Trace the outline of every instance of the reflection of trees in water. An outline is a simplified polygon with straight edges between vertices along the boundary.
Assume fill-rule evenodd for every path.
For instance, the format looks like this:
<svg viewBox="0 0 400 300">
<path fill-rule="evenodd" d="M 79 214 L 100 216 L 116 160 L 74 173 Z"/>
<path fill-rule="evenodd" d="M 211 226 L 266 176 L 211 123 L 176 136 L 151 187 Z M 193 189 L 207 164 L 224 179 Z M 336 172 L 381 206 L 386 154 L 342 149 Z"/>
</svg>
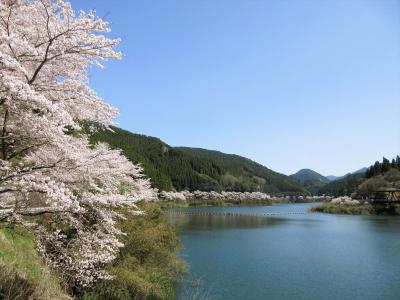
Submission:
<svg viewBox="0 0 400 300">
<path fill-rule="evenodd" d="M 216 215 L 181 215 L 179 216 L 169 216 L 168 218 L 179 230 L 190 229 L 211 229 L 215 230 L 219 229 L 240 228 L 253 228 L 277 225 L 285 221 L 285 219 L 273 217 L 259 216 L 250 216 L 240 215 L 242 216 Z"/>
<path fill-rule="evenodd" d="M 315 218 L 315 215 L 310 214 L 306 217 L 290 216 L 285 216 L 247 215 L 228 215 L 218 214 L 212 215 L 195 215 L 197 214 L 189 215 L 182 214 L 172 215 L 166 214 L 167 219 L 176 227 L 178 231 L 191 230 L 207 230 L 230 229 L 236 229 L 255 228 L 289 224 L 294 226 L 311 227 L 319 226 L 321 222 L 320 218 Z"/>
<path fill-rule="evenodd" d="M 400 217 L 392 216 L 367 216 L 362 218 L 366 221 L 365 223 L 367 224 L 375 230 L 385 232 L 391 231 L 395 232 L 399 232 L 400 230 Z"/>
</svg>

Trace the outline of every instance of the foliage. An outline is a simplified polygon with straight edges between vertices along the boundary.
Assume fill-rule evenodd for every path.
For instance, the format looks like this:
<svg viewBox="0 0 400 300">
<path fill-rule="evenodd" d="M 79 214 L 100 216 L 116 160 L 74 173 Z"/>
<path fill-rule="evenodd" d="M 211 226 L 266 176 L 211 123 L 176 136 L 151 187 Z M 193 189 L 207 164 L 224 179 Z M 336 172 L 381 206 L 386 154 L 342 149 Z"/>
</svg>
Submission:
<svg viewBox="0 0 400 300">
<path fill-rule="evenodd" d="M 51 299 L 66 299 L 70 298 L 64 292 L 57 277 L 42 262 L 35 249 L 35 245 L 33 235 L 27 230 L 19 226 L 9 228 L 0 228 L 0 299 L 28 299 L 29 295 L 31 298 L 53 300 Z M 4 291 L 14 293 L 8 298 L 4 295 Z"/>
<path fill-rule="evenodd" d="M 385 180 L 389 182 L 400 182 L 400 169 L 391 168 L 386 174 L 385 172 L 384 176 Z"/>
<path fill-rule="evenodd" d="M 399 156 L 391 162 L 384 157 L 382 163 L 377 162 L 367 169 L 366 173 L 356 174 L 349 175 L 339 180 L 332 182 L 320 189 L 320 193 L 329 193 L 338 196 L 347 195 L 346 197 L 340 197 L 332 200 L 331 202 L 312 208 L 312 211 L 321 212 L 343 214 L 375 214 L 400 215 L 400 206 L 394 203 L 381 205 L 377 204 L 373 205 L 365 204 L 360 206 L 360 201 L 356 200 L 352 200 L 349 196 L 355 199 L 363 199 L 367 201 L 376 197 L 377 193 L 383 190 L 396 188 L 400 188 L 400 170 L 398 167 Z"/>
<path fill-rule="evenodd" d="M 379 176 L 372 177 L 365 180 L 358 186 L 356 191 L 355 193 L 355 197 L 360 198 L 371 198 L 375 195 L 376 191 L 382 188 L 387 186 L 387 182 L 386 181 L 382 175 L 377 175 Z"/>
<path fill-rule="evenodd" d="M 249 192 L 256 191 L 267 193 L 277 193 L 284 192 L 288 194 L 307 194 L 308 192 L 299 184 L 287 176 L 273 171 L 249 159 L 237 155 L 227 154 L 217 151 L 208 150 L 199 148 L 195 148 L 179 147 L 178 149 L 190 157 L 194 157 L 205 158 L 221 166 L 225 171 L 224 175 L 221 179 L 221 181 L 225 191 Z"/>
<path fill-rule="evenodd" d="M 394 168 L 392 165 L 388 165 L 388 160 L 384 158 L 382 164 L 376 163 L 368 169 L 366 175 L 366 179 L 358 186 L 353 195 L 353 197 L 367 199 L 373 198 L 377 191 L 384 189 L 391 188 L 400 188 L 400 169 L 396 165 L 396 161 L 392 160 Z M 375 175 L 371 177 L 370 176 L 378 169 L 382 170 Z"/>
<path fill-rule="evenodd" d="M 91 143 L 106 142 L 114 149 L 122 149 L 125 156 L 135 163 L 140 163 L 144 169 L 144 173 L 151 178 L 154 186 L 159 189 L 169 191 L 175 188 L 179 190 L 187 188 L 189 189 L 216 190 L 222 190 L 217 180 L 222 175 L 222 169 L 217 165 L 205 159 L 197 158 L 190 158 L 156 138 L 135 134 L 129 132 L 115 127 L 111 127 L 112 131 L 108 130 L 101 130 L 96 132 L 91 135 Z"/>
<path fill-rule="evenodd" d="M 321 187 L 318 191 L 319 194 L 326 194 L 336 196 L 346 195 L 351 196 L 354 192 L 354 196 L 363 198 L 364 197 L 371 197 L 377 189 L 388 186 L 400 181 L 397 175 L 400 170 L 400 157 L 398 156 L 390 162 L 387 158 L 383 158 L 382 162 L 375 162 L 375 164 L 367 168 L 365 172 L 350 174 L 340 179 L 331 182 L 326 185 Z"/>
<path fill-rule="evenodd" d="M 174 299 L 174 294 L 173 283 L 177 280 L 185 269 L 182 260 L 177 257 L 176 252 L 179 248 L 179 241 L 172 226 L 168 224 L 159 206 L 154 203 L 144 202 L 139 205 L 146 215 L 137 217 L 132 217 L 127 210 L 123 212 L 126 219 L 119 222 L 119 226 L 123 231 L 127 233 L 122 240 L 125 245 L 121 250 L 119 255 L 115 262 L 110 266 L 109 271 L 114 277 L 112 281 L 103 281 L 96 285 L 93 291 L 86 294 L 89 299 L 108 299 L 112 300 L 133 299 Z"/>
<path fill-rule="evenodd" d="M 400 157 L 398 154 L 397 157 L 390 162 L 389 160 L 384 157 L 383 156 L 382 162 L 376 161 L 373 165 L 368 168 L 365 174 L 365 178 L 370 178 L 374 176 L 385 174 L 387 172 L 392 169 L 396 169 L 400 170 Z"/>
<path fill-rule="evenodd" d="M 117 150 L 110 150 L 106 144 L 90 145 L 87 137 L 80 133 L 80 123 L 87 121 L 93 122 L 103 127 L 110 125 L 117 113 L 116 109 L 105 102 L 88 86 L 87 75 L 88 68 L 93 65 L 101 66 L 101 62 L 122 57 L 113 48 L 119 44 L 119 40 L 109 39 L 104 35 L 110 31 L 107 22 L 97 18 L 93 12 L 76 14 L 69 3 L 62 0 L 15 0 L 0 2 L 0 198 L 0 219 L 9 223 L 18 224 L 35 229 L 40 252 L 53 267 L 59 269 L 76 288 L 93 284 L 96 280 L 109 277 L 104 270 L 104 265 L 113 260 L 121 244 L 118 239 L 121 232 L 114 226 L 118 215 L 113 211 L 116 206 L 129 206 L 135 210 L 135 201 L 154 196 L 148 181 L 142 177 L 141 168 L 131 163 Z M 54 213 L 60 220 L 51 227 L 38 226 L 25 216 Z M 65 227 L 74 234 L 65 234 Z"/>
</svg>

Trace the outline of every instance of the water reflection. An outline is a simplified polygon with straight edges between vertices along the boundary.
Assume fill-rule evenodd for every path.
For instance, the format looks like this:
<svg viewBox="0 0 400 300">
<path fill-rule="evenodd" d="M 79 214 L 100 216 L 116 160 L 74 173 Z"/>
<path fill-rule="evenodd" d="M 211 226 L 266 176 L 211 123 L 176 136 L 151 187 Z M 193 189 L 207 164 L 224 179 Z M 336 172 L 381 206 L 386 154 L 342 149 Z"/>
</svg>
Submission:
<svg viewBox="0 0 400 300">
<path fill-rule="evenodd" d="M 256 216 L 248 216 L 244 215 L 238 216 L 229 216 L 221 215 L 223 216 L 213 215 L 189 215 L 191 216 L 184 215 L 179 216 L 168 216 L 170 222 L 176 226 L 179 231 L 186 230 L 203 230 L 234 229 L 247 228 L 254 228 L 277 225 L 282 222 L 284 222 L 284 219 L 274 217 Z"/>
<path fill-rule="evenodd" d="M 289 217 L 279 216 L 258 216 L 242 215 L 238 216 L 220 215 L 166 215 L 169 222 L 175 226 L 178 231 L 205 230 L 243 229 L 246 229 L 275 226 L 284 225 L 288 225 L 304 227 L 312 227 L 317 226 L 321 223 L 320 219 L 301 216 L 293 216 Z"/>
<path fill-rule="evenodd" d="M 376 230 L 382 232 L 382 231 L 391 232 L 400 232 L 400 218 L 398 217 L 386 216 L 368 216 L 364 217 L 364 219 L 369 226 L 371 230 Z"/>
</svg>

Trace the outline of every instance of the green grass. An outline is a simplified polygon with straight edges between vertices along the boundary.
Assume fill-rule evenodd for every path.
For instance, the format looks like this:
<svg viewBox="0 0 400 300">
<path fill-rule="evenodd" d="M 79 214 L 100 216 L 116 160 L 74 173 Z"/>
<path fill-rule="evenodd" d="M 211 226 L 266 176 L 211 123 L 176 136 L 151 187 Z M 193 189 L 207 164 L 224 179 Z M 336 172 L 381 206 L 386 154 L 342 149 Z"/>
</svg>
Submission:
<svg viewBox="0 0 400 300">
<path fill-rule="evenodd" d="M 334 214 L 339 214 L 360 215 L 368 215 L 375 214 L 375 212 L 372 206 L 368 205 L 340 205 L 328 203 L 324 203 L 324 204 L 317 206 L 311 208 L 310 211 L 313 212 L 327 213 Z"/>
<path fill-rule="evenodd" d="M 10 271 L 10 276 L 18 276 L 21 280 L 25 280 L 28 285 L 34 287 L 34 294 L 37 299 L 68 299 L 61 286 L 57 277 L 42 262 L 36 251 L 33 236 L 29 231 L 19 226 L 12 227 L 4 227 L 0 227 L 0 270 L 6 270 Z M 25 299 L 23 298 L 9 298 L 12 299 Z"/>
<path fill-rule="evenodd" d="M 107 270 L 113 276 L 113 280 L 101 281 L 93 288 L 82 291 L 73 291 L 75 299 L 93 300 L 98 299 L 116 300 L 135 299 L 168 300 L 174 299 L 174 285 L 180 278 L 186 268 L 184 262 L 177 254 L 180 247 L 180 243 L 174 228 L 167 221 L 158 204 L 143 202 L 138 204 L 146 214 L 142 216 L 134 216 L 127 210 L 121 208 L 120 212 L 126 217 L 118 222 L 118 227 L 127 234 L 120 237 L 125 246 L 121 248 L 116 260 L 107 266 Z M 15 300 L 36 299 L 45 300 L 72 299 L 63 291 L 60 279 L 42 261 L 35 249 L 34 236 L 30 231 L 18 226 L 10 227 L 0 226 L 0 300 Z"/>
</svg>

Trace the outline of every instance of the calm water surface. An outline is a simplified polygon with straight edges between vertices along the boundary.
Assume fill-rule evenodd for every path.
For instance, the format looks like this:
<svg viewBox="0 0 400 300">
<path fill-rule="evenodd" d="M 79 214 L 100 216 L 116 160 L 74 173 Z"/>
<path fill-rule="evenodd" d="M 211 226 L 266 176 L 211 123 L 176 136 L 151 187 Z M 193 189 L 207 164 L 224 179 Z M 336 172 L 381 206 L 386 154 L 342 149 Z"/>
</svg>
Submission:
<svg viewBox="0 0 400 300">
<path fill-rule="evenodd" d="M 237 216 L 169 216 L 170 221 L 178 228 L 183 245 L 182 255 L 189 264 L 190 272 L 177 289 L 177 299 L 189 299 L 195 295 L 201 298 L 232 300 L 297 299 L 347 299 L 351 300 L 382 299 L 400 299 L 400 218 L 392 217 L 333 215 L 312 213 L 303 215 L 283 215 L 271 217 Z M 282 204 L 274 206 L 185 208 L 181 210 L 224 212 L 236 212 L 246 214 L 274 212 L 294 212 L 307 211 L 313 204 Z"/>
</svg>

